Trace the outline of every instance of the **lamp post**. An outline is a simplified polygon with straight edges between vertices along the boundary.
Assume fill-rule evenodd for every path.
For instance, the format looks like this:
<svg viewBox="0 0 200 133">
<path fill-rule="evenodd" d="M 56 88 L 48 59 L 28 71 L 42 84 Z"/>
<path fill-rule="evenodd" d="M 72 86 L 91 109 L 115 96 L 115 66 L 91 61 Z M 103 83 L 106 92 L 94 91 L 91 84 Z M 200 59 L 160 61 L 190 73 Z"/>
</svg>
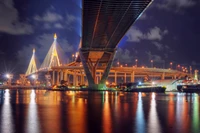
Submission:
<svg viewBox="0 0 200 133">
<path fill-rule="evenodd" d="M 36 84 L 38 77 L 38 75 L 34 74 L 32 75 L 31 76 L 32 80 L 33 78 L 33 85 L 37 85 Z"/>
<path fill-rule="evenodd" d="M 178 63 L 177 68 L 177 70 L 180 70 L 180 65 Z"/>
<path fill-rule="evenodd" d="M 138 59 L 135 59 L 135 62 L 137 68 L 137 65 Z"/>
<path fill-rule="evenodd" d="M 153 68 L 153 60 L 151 60 L 151 68 Z"/>
<path fill-rule="evenodd" d="M 74 56 L 76 55 L 72 54 L 72 63 L 74 60 Z"/>
<path fill-rule="evenodd" d="M 192 66 L 190 66 L 190 75 L 192 75 Z"/>
<path fill-rule="evenodd" d="M 119 68 L 120 63 L 119 60 L 117 63 L 117 64 Z"/>
<path fill-rule="evenodd" d="M 170 63 L 170 67 L 172 70 L 172 67 L 173 63 L 171 61 Z"/>
<path fill-rule="evenodd" d="M 7 74 L 5 75 L 8 80 L 7 79 L 7 84 L 10 85 L 11 85 L 11 81 L 13 77 L 13 74 Z"/>
</svg>

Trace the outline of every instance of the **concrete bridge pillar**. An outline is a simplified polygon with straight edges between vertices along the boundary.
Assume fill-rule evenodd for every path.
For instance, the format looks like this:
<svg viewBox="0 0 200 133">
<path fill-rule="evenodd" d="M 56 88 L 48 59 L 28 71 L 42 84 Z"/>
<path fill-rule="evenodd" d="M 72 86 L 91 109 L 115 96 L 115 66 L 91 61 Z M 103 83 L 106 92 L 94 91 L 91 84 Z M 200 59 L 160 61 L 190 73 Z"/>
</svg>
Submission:
<svg viewBox="0 0 200 133">
<path fill-rule="evenodd" d="M 165 73 L 162 73 L 161 78 L 161 80 L 164 80 L 165 78 Z"/>
<path fill-rule="evenodd" d="M 117 72 L 115 70 L 115 83 L 117 86 Z"/>
<path fill-rule="evenodd" d="M 85 84 L 84 81 L 84 75 L 82 73 L 81 78 L 81 85 Z"/>
<path fill-rule="evenodd" d="M 56 84 L 55 83 L 55 71 L 53 71 L 52 74 L 52 85 Z"/>
<path fill-rule="evenodd" d="M 56 83 L 58 86 L 60 79 L 59 80 L 60 75 L 59 77 L 60 73 L 61 72 L 57 71 L 57 81 Z"/>
<path fill-rule="evenodd" d="M 101 72 L 99 74 L 100 76 L 99 77 L 101 81 L 102 76 Z"/>
<path fill-rule="evenodd" d="M 177 77 L 178 76 L 174 75 L 173 79 L 176 79 Z"/>
<path fill-rule="evenodd" d="M 74 72 L 73 77 L 73 86 L 76 86 L 76 82 L 77 78 L 76 76 L 76 72 Z"/>
<path fill-rule="evenodd" d="M 60 81 L 63 80 L 63 71 L 61 71 L 60 74 Z"/>
<path fill-rule="evenodd" d="M 64 76 L 64 80 L 67 81 L 68 81 L 68 73 L 69 72 L 65 71 Z"/>
<path fill-rule="evenodd" d="M 108 49 L 105 49 L 105 51 L 101 49 L 98 49 L 101 51 L 90 51 L 81 48 L 80 50 L 79 48 L 79 55 L 82 62 L 85 73 L 86 76 L 89 84 L 89 88 L 95 90 L 102 90 L 106 89 L 106 88 L 105 84 L 110 70 L 113 62 L 114 57 L 116 50 L 117 49 L 113 49 L 111 52 L 109 48 L 109 52 L 107 51 Z M 108 55 L 109 53 L 109 56 L 106 63 L 103 63 L 101 64 L 105 66 L 104 71 L 102 77 L 99 83 L 97 85 L 96 80 L 96 70 L 99 65 L 100 61 L 102 57 L 105 52 L 107 52 Z M 89 56 L 85 56 L 85 53 L 89 53 L 91 55 Z M 96 54 L 97 53 L 99 54 Z"/>
<path fill-rule="evenodd" d="M 135 74 L 134 70 L 131 74 L 131 82 L 134 82 L 135 80 Z"/>
</svg>

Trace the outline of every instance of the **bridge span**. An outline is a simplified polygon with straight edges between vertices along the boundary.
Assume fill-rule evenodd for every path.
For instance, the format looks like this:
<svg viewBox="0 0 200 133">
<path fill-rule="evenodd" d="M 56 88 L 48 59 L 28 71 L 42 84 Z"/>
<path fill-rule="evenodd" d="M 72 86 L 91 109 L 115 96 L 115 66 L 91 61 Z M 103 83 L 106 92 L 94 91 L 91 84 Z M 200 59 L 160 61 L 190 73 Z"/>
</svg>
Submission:
<svg viewBox="0 0 200 133">
<path fill-rule="evenodd" d="M 164 80 L 165 79 L 173 79 L 182 78 L 186 76 L 192 76 L 187 73 L 180 71 L 168 69 L 154 68 L 133 67 L 132 67 L 111 67 L 110 72 L 109 70 L 108 79 L 113 78 L 115 84 L 118 84 L 118 82 L 117 82 L 119 78 L 123 78 L 123 82 L 134 82 L 136 77 L 137 79 L 138 77 L 143 78 L 147 76 L 150 78 L 155 78 Z M 82 65 L 75 66 L 71 66 L 63 65 L 65 66 L 54 67 L 53 66 L 51 70 L 52 72 L 52 84 L 59 84 L 61 80 L 64 80 L 70 82 L 68 83 L 72 82 L 74 86 L 78 85 L 78 84 L 82 85 L 84 84 L 88 84 L 88 82 L 86 76 L 87 76 L 84 71 L 84 69 Z M 95 78 L 97 83 L 99 83 L 101 80 L 105 67 L 98 67 L 98 69 L 96 69 L 96 74 L 95 72 L 96 77 Z M 68 78 L 72 76 L 72 80 Z"/>
</svg>

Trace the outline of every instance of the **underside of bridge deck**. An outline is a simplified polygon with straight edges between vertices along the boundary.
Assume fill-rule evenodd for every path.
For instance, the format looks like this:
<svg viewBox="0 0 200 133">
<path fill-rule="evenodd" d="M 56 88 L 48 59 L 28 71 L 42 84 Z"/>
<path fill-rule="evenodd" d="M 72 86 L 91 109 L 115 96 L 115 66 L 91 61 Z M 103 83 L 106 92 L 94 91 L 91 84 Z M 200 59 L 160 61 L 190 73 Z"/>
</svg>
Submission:
<svg viewBox="0 0 200 133">
<path fill-rule="evenodd" d="M 94 0 L 83 0 L 82 27 L 82 40 L 81 45 L 79 51 L 79 56 L 77 61 L 82 61 L 83 66 L 87 77 L 88 81 L 90 87 L 96 89 L 103 89 L 101 88 L 95 87 L 96 81 L 95 77 L 96 69 L 100 66 L 106 66 L 101 80 L 100 85 L 101 87 L 105 82 L 107 77 L 113 61 L 117 46 L 117 45 L 122 38 L 130 27 L 138 18 L 151 2 L 153 0 Z"/>
</svg>

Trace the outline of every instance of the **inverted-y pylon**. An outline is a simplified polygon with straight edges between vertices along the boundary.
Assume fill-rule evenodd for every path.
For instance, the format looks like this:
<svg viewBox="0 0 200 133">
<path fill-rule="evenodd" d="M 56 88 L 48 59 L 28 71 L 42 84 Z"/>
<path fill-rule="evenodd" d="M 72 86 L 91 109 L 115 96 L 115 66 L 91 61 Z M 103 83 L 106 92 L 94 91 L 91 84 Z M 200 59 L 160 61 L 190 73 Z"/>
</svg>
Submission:
<svg viewBox="0 0 200 133">
<path fill-rule="evenodd" d="M 55 66 L 59 66 L 61 65 L 60 62 L 59 56 L 57 48 L 57 36 L 58 35 L 54 34 L 54 41 L 50 48 L 50 49 L 47 54 L 40 68 L 41 69 L 51 69 L 51 67 Z"/>
<path fill-rule="evenodd" d="M 31 59 L 27 70 L 25 74 L 26 76 L 31 74 L 37 72 L 37 68 L 35 54 L 35 49 L 33 49 L 33 53 Z"/>
</svg>

